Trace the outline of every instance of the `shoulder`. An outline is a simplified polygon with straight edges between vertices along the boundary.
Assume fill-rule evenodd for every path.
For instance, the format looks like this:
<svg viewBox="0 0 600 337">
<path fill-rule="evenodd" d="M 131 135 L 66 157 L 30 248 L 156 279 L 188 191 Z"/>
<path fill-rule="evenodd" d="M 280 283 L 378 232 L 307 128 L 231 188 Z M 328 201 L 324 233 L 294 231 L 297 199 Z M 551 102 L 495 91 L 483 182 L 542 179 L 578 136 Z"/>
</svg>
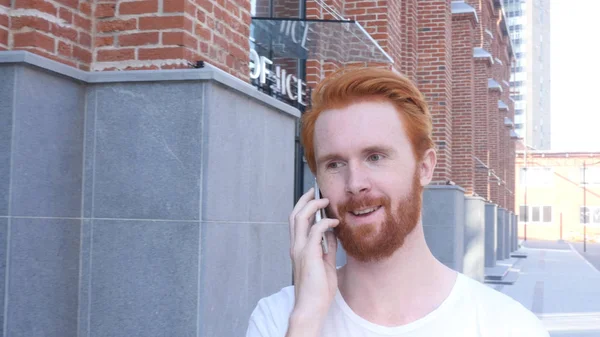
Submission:
<svg viewBox="0 0 600 337">
<path fill-rule="evenodd" d="M 464 275 L 460 275 L 464 280 L 465 287 L 463 288 L 468 294 L 470 299 L 474 304 L 483 330 L 489 330 L 494 336 L 501 331 L 503 336 L 514 336 L 545 337 L 549 336 L 548 332 L 545 330 L 541 321 L 535 314 L 513 298 L 482 283 L 472 279 Z"/>
<path fill-rule="evenodd" d="M 284 336 L 287 330 L 288 326 L 289 317 L 294 306 L 295 300 L 294 286 L 289 286 L 282 289 L 278 292 L 259 300 L 250 317 L 247 336 Z"/>
</svg>

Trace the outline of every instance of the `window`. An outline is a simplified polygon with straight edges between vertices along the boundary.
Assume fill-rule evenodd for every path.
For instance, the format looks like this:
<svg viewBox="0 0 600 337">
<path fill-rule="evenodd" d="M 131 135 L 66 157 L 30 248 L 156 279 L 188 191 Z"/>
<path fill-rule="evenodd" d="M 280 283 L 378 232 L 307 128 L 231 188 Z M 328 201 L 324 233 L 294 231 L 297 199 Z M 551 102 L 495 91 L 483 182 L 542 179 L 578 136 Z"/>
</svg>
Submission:
<svg viewBox="0 0 600 337">
<path fill-rule="evenodd" d="M 548 223 L 552 222 L 552 207 L 550 206 L 543 206 L 543 212 L 542 221 L 546 223 Z"/>
<path fill-rule="evenodd" d="M 546 167 L 530 167 L 528 168 L 521 168 L 519 176 L 521 186 L 540 187 L 548 187 L 553 185 L 553 180 L 554 176 L 552 168 Z"/>
<path fill-rule="evenodd" d="M 528 206 L 525 206 L 521 205 L 519 209 L 519 221 L 524 222 L 525 222 L 529 221 L 528 216 Z"/>
<path fill-rule="evenodd" d="M 532 208 L 531 206 L 532 212 L 532 222 L 540 222 L 540 207 L 538 206 L 533 206 Z"/>
<path fill-rule="evenodd" d="M 585 176 L 583 167 L 581 168 L 580 169 L 580 184 L 591 185 L 596 184 L 600 184 L 600 167 L 586 167 L 585 172 Z"/>
<path fill-rule="evenodd" d="M 589 206 L 585 207 L 581 206 L 580 209 L 580 224 L 600 225 L 600 206 Z"/>
<path fill-rule="evenodd" d="M 531 206 L 527 206 L 521 205 L 519 208 L 519 222 L 527 222 L 543 224 L 548 224 L 552 223 L 552 206 L 541 206 L 537 205 Z"/>
</svg>

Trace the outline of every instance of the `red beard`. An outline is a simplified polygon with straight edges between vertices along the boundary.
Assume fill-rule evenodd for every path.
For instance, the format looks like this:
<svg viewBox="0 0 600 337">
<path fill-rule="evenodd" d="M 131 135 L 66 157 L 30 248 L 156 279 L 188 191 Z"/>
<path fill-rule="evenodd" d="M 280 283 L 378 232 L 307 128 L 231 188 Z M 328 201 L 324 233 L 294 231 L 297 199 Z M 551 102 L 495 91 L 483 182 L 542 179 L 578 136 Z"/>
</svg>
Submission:
<svg viewBox="0 0 600 337">
<path fill-rule="evenodd" d="M 396 213 L 392 214 L 391 202 L 387 196 L 375 199 L 365 198 L 352 198 L 345 203 L 338 205 L 340 223 L 334 230 L 347 254 L 359 261 L 363 262 L 378 261 L 389 257 L 404 244 L 405 238 L 411 233 L 418 223 L 421 214 L 422 194 L 422 188 L 417 173 L 414 175 L 411 190 L 407 196 L 398 203 Z M 381 205 L 385 213 L 385 220 L 379 226 L 375 223 L 360 225 L 356 227 L 347 224 L 346 217 L 348 211 L 377 205 Z"/>
</svg>

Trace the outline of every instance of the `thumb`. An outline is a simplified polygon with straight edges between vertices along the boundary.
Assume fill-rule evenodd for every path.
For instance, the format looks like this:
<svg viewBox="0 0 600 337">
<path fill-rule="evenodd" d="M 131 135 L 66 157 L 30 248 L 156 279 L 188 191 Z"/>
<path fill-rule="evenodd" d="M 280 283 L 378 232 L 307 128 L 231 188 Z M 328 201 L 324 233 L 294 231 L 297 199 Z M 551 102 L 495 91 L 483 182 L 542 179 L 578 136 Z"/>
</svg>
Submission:
<svg viewBox="0 0 600 337">
<path fill-rule="evenodd" d="M 338 244 L 337 238 L 334 233 L 333 231 L 326 231 L 325 234 L 327 239 L 328 247 L 328 254 L 324 254 L 325 261 L 329 264 L 335 268 L 336 266 L 336 256 Z"/>
</svg>

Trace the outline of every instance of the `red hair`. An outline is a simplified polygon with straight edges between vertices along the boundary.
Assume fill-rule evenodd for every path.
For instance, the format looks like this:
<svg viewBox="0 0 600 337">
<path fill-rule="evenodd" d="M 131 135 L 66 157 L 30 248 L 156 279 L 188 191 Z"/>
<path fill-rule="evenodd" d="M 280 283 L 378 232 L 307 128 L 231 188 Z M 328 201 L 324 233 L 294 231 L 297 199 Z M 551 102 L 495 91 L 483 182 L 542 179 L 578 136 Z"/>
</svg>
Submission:
<svg viewBox="0 0 600 337">
<path fill-rule="evenodd" d="M 301 142 L 304 148 L 306 160 L 311 171 L 316 175 L 316 161 L 314 147 L 314 132 L 316 121 L 322 112 L 331 109 L 341 109 L 359 101 L 372 100 L 382 100 L 390 102 L 395 106 L 402 121 L 408 137 L 412 144 L 413 152 L 417 161 L 421 160 L 426 150 L 434 147 L 432 136 L 432 125 L 431 116 L 427 104 L 423 95 L 409 79 L 395 72 L 379 68 L 345 68 L 337 71 L 329 76 L 316 87 L 312 94 L 312 101 L 310 110 L 303 114 L 301 121 Z"/>
</svg>

